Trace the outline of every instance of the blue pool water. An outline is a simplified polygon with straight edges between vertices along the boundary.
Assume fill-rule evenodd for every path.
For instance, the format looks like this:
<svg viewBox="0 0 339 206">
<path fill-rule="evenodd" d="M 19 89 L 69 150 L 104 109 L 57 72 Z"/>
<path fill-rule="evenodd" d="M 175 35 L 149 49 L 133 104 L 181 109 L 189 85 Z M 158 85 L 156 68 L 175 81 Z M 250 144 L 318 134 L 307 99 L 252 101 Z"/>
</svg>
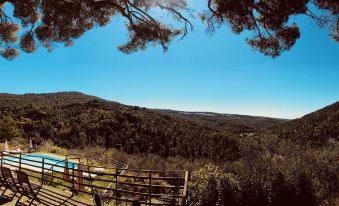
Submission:
<svg viewBox="0 0 339 206">
<path fill-rule="evenodd" d="M 64 171 L 65 163 L 64 159 L 62 158 L 57 157 L 45 154 L 36 154 L 35 153 L 31 154 L 21 155 L 22 159 L 21 160 L 21 166 L 23 167 L 30 168 L 36 170 L 41 170 L 43 163 L 42 165 L 43 158 L 44 160 L 44 169 L 45 171 L 49 170 L 60 171 L 60 172 Z M 4 162 L 2 163 L 7 163 L 13 165 L 18 165 L 20 161 L 19 159 L 19 155 L 10 155 L 16 157 L 4 157 L 2 161 Z M 77 164 L 71 160 L 69 160 L 68 163 L 68 168 L 77 168 Z"/>
</svg>

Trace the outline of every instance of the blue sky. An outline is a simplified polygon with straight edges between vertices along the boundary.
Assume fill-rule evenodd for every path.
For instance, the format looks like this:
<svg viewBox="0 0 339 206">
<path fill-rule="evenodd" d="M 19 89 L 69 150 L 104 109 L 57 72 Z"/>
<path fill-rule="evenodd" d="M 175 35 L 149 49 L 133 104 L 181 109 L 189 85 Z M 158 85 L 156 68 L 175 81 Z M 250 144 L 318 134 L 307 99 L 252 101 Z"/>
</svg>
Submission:
<svg viewBox="0 0 339 206">
<path fill-rule="evenodd" d="M 182 41 L 174 40 L 166 53 L 158 46 L 127 55 L 120 52 L 115 48 L 126 41 L 127 36 L 123 21 L 115 17 L 109 26 L 92 30 L 76 41 L 74 46 L 67 48 L 60 47 L 49 53 L 43 48 L 31 55 L 23 54 L 17 59 L 10 62 L 0 58 L 0 92 L 13 93 L 40 93 L 66 91 L 78 91 L 130 105 L 136 105 L 153 108 L 166 108 L 190 111 L 210 111 L 224 113 L 233 113 L 288 118 L 296 118 L 335 102 L 339 100 L 339 45 L 331 40 L 328 36 L 328 31 L 321 29 L 307 18 L 300 17 L 296 19 L 301 27 L 301 37 L 292 49 L 276 59 L 272 59 L 252 50 L 245 42 L 246 35 L 234 35 L 227 26 L 218 29 L 216 33 L 211 36 L 205 32 L 206 27 L 198 20 L 193 20 L 195 29 Z"/>
</svg>

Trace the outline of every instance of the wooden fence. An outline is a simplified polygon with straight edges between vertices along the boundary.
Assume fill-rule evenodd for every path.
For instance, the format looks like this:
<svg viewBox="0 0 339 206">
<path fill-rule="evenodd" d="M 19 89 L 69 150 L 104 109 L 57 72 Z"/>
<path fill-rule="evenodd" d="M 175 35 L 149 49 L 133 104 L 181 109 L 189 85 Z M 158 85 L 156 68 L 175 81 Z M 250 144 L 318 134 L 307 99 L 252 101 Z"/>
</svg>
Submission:
<svg viewBox="0 0 339 206">
<path fill-rule="evenodd" d="M 61 165 L 62 161 L 51 164 L 49 160 L 55 161 L 55 159 L 45 158 L 31 154 L 19 154 L 1 153 L 1 166 L 8 167 L 14 170 L 25 170 L 29 176 L 33 178 L 39 179 L 42 184 L 47 184 L 55 186 L 61 186 L 70 190 L 74 195 L 81 193 L 92 195 L 97 192 L 101 194 L 104 199 L 108 201 L 115 201 L 116 205 L 124 203 L 130 203 L 137 201 L 144 205 L 169 205 L 178 206 L 187 205 L 188 181 L 189 175 L 187 171 L 170 171 L 148 170 L 142 170 L 112 167 L 106 167 L 104 172 L 95 168 L 103 168 L 98 166 L 88 165 L 80 163 L 79 158 L 68 158 L 66 161 L 68 164 Z M 41 158 L 41 161 L 34 160 L 27 157 L 34 157 Z M 75 163 L 74 159 L 79 160 Z"/>
</svg>

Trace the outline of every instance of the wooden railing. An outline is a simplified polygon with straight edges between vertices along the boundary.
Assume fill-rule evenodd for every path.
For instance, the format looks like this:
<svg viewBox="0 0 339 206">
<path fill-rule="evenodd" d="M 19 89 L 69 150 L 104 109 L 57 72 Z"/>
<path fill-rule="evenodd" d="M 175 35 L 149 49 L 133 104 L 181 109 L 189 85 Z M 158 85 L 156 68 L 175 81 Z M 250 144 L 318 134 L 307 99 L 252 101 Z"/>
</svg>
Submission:
<svg viewBox="0 0 339 206">
<path fill-rule="evenodd" d="M 79 157 L 82 159 L 86 159 L 87 161 L 87 165 L 91 164 L 89 162 L 94 160 L 96 162 L 102 164 L 100 165 L 105 165 L 106 168 L 108 164 L 114 167 L 115 168 L 128 169 L 128 165 L 114 159 L 106 157 L 101 156 L 103 155 L 94 154 L 96 155 L 90 154 L 85 154 L 75 149 L 70 151 L 74 152 L 70 155 L 73 156 Z M 123 169 L 120 173 L 120 174 L 124 174 L 125 171 Z"/>
<path fill-rule="evenodd" d="M 187 171 L 171 171 L 149 170 L 142 170 L 122 168 L 112 167 L 106 167 L 104 171 L 95 171 L 95 168 L 103 168 L 96 166 L 68 161 L 72 166 L 70 169 L 67 165 L 52 164 L 45 160 L 54 160 L 56 159 L 44 158 L 31 154 L 1 154 L 1 166 L 9 167 L 15 170 L 25 170 L 30 177 L 40 180 L 42 184 L 50 184 L 56 186 L 61 186 L 70 190 L 74 194 L 82 193 L 92 195 L 97 192 L 102 194 L 105 199 L 109 201 L 115 201 L 116 205 L 123 203 L 130 203 L 136 200 L 143 205 L 187 205 L 188 183 L 189 175 Z M 40 157 L 41 161 L 35 161 L 26 157 Z"/>
</svg>

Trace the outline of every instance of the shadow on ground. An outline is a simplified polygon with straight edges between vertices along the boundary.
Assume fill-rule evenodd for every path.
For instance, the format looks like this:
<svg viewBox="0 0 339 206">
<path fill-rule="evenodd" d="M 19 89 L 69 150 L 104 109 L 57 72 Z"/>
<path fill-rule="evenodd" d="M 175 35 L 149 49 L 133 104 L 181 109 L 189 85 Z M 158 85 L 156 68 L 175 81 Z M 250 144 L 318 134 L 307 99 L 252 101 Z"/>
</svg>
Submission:
<svg viewBox="0 0 339 206">
<path fill-rule="evenodd" d="M 40 191 L 38 197 L 40 199 L 40 203 L 37 201 L 33 201 L 35 202 L 31 205 L 40 206 L 57 206 L 61 205 L 66 206 L 92 206 L 93 204 L 89 201 L 84 200 L 81 196 L 72 196 L 72 194 L 53 188 L 47 186 L 43 186 L 43 187 Z M 7 206 L 14 206 L 20 194 L 18 194 L 11 200 L 12 195 L 13 195 L 10 191 L 6 191 L 5 195 L 1 196 L 0 199 L 0 205 Z M 30 200 L 29 198 L 23 197 L 18 205 L 23 205 L 27 206 L 29 204 Z M 5 188 L 1 188 L 1 194 L 4 189 Z"/>
</svg>

